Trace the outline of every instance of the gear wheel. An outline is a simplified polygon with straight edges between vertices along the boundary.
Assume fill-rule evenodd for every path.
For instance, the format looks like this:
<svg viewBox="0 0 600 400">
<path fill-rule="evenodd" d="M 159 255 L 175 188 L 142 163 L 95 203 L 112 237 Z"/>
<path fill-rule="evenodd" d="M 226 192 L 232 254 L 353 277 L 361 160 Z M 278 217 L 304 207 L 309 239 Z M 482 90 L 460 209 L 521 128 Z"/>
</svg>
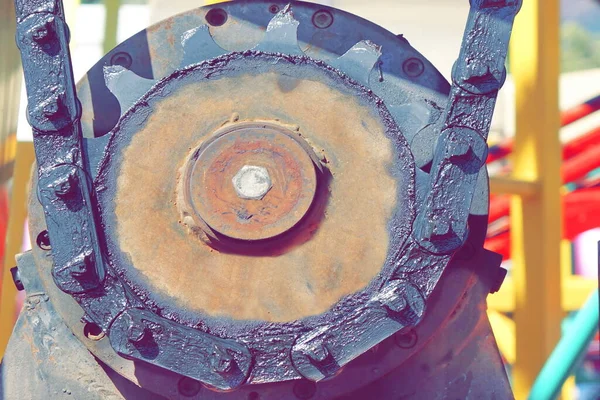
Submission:
<svg viewBox="0 0 600 400">
<path fill-rule="evenodd" d="M 417 325 L 424 317 L 426 301 L 451 258 L 449 253 L 428 253 L 410 234 L 422 202 L 449 85 L 433 67 L 402 38 L 339 10 L 298 2 L 293 6 L 260 1 L 230 3 L 195 10 L 159 24 L 129 39 L 102 59 L 79 85 L 85 145 L 104 231 L 105 261 L 111 267 L 102 288 L 70 298 L 63 296 L 57 308 L 76 334 L 81 335 L 79 316 L 105 330 L 110 343 L 85 341 L 93 354 L 129 380 L 169 398 L 185 378 L 204 383 L 203 398 L 246 398 L 259 386 L 264 398 L 283 398 L 297 382 L 320 382 L 317 397 L 332 398 L 353 390 L 349 385 L 336 385 L 333 378 L 346 366 L 356 378 L 355 386 L 364 386 L 395 367 L 410 355 L 409 351 L 382 365 L 377 374 L 363 373 L 371 367 L 351 361 Z M 487 178 L 484 166 L 477 181 L 478 200 L 472 201 L 469 240 L 479 248 L 486 228 Z M 30 205 L 38 214 L 32 232 L 44 230 L 39 204 Z M 36 252 L 36 265 L 48 280 L 43 253 Z M 161 375 L 160 382 L 140 378 Z M 75 300 L 86 310 L 82 316 Z M 209 16 L 221 14 L 219 22 Z"/>
</svg>

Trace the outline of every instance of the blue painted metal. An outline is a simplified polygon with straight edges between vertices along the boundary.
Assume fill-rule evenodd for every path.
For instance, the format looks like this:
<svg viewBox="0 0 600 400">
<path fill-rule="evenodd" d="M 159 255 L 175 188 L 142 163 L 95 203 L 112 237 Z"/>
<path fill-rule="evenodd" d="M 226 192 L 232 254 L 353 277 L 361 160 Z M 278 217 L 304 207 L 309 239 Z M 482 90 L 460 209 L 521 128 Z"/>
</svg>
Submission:
<svg viewBox="0 0 600 400">
<path fill-rule="evenodd" d="M 92 190 L 89 178 L 85 171 L 84 155 L 82 151 L 80 119 L 81 107 L 76 95 L 68 44 L 69 35 L 62 8 L 62 3 L 53 1 L 30 2 L 17 0 L 15 4 L 17 19 L 17 44 L 21 52 L 28 99 L 28 119 L 33 129 L 39 179 L 38 195 L 45 211 L 49 236 L 53 247 L 53 274 L 56 284 L 64 291 L 71 294 L 80 293 L 100 286 L 105 274 L 105 268 L 100 247 L 92 202 Z"/>
<path fill-rule="evenodd" d="M 108 336 L 114 352 L 136 362 L 140 371 L 148 365 L 199 381 L 218 390 L 232 390 L 246 383 L 267 383 L 303 378 L 316 381 L 333 376 L 346 364 L 399 331 L 416 326 L 423 318 L 428 300 L 453 256 L 470 258 L 476 251 L 456 253 L 466 243 L 479 249 L 483 236 L 482 222 L 471 212 L 481 199 L 474 199 L 476 193 L 487 193 L 485 171 L 481 171 L 487 152 L 486 139 L 497 92 L 504 80 L 504 61 L 512 22 L 521 2 L 513 0 L 473 0 L 461 52 L 453 74 L 453 85 L 444 111 L 440 94 L 448 89 L 441 78 L 403 39 L 381 33 L 382 39 L 395 47 L 388 52 L 373 41 L 359 41 L 350 48 L 332 39 L 338 58 L 326 60 L 302 50 L 298 38 L 311 37 L 294 16 L 288 4 L 269 20 L 262 41 L 250 50 L 226 52 L 213 41 L 208 28 L 194 24 L 185 16 L 176 18 L 175 31 L 159 48 L 164 54 L 152 60 L 138 48 L 147 32 L 132 38 L 138 49 L 133 56 L 117 48 L 89 73 L 93 108 L 100 107 L 92 126 L 84 124 L 89 136 L 106 134 L 106 138 L 84 140 L 80 123 L 81 111 L 74 88 L 68 48 L 68 34 L 59 1 L 17 1 L 18 41 L 22 54 L 38 164 L 38 198 L 43 207 L 50 240 L 54 281 L 61 290 L 72 295 L 84 312 L 83 320 L 98 326 Z M 218 320 L 201 314 L 182 314 L 172 304 L 157 306 L 156 297 L 127 273 L 134 268 L 118 244 L 113 199 L 119 173 L 119 158 L 158 104 L 180 86 L 200 80 L 274 72 L 284 76 L 321 81 L 362 102 L 379 116 L 394 147 L 394 176 L 405 184 L 398 194 L 398 210 L 389 221 L 390 252 L 380 274 L 365 289 L 347 296 L 325 313 L 290 323 Z M 311 6 L 298 6 L 315 31 L 330 28 L 346 33 L 351 25 L 330 23 L 327 17 L 337 18 L 337 11 L 327 8 L 319 11 L 325 18 L 316 18 Z M 220 6 L 219 12 L 240 13 L 250 19 L 262 14 L 249 11 L 259 2 L 238 2 Z M 426 94 L 415 94 L 411 85 L 427 87 Z M 174 46 L 173 37 L 179 38 L 180 45 Z M 196 51 L 199 44 L 208 51 Z"/>
</svg>

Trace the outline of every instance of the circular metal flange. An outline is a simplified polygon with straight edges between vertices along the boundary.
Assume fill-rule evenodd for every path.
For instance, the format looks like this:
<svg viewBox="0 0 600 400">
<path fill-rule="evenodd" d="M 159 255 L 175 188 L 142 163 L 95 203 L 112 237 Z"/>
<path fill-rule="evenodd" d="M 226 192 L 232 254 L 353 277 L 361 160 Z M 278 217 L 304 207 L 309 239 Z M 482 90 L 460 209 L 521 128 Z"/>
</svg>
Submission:
<svg viewBox="0 0 600 400">
<path fill-rule="evenodd" d="M 295 133 L 279 124 L 244 122 L 227 126 L 218 130 L 211 139 L 192 151 L 183 168 L 178 188 L 178 203 L 183 223 L 193 231 L 202 226 L 201 220 L 210 227 L 209 235 L 214 231 L 233 239 L 246 240 L 260 240 L 273 238 L 291 229 L 306 215 L 313 201 L 317 187 L 317 176 L 313 160 L 317 157 L 308 145 Z"/>
<path fill-rule="evenodd" d="M 348 103 L 325 110 L 317 106 L 310 117 L 319 120 L 320 114 L 327 114 L 328 118 L 335 117 L 333 121 L 321 122 L 321 129 L 298 121 L 290 115 L 281 115 L 282 102 L 280 97 L 279 103 L 270 108 L 266 107 L 259 111 L 247 112 L 242 117 L 247 119 L 266 118 L 282 119 L 289 123 L 297 124 L 302 127 L 302 133 L 307 139 L 327 165 L 325 172 L 325 184 L 317 186 L 325 188 L 324 193 L 316 193 L 328 197 L 327 207 L 317 211 L 315 215 L 321 215 L 327 219 L 332 217 L 336 211 L 343 216 L 355 218 L 352 211 L 342 208 L 348 206 L 357 213 L 369 216 L 366 220 L 361 231 L 355 231 L 349 236 L 344 236 L 344 229 L 338 230 L 325 245 L 329 248 L 337 248 L 339 243 L 345 243 L 343 249 L 348 259 L 356 259 L 357 264 L 370 271 L 351 270 L 347 271 L 348 275 L 340 276 L 335 268 L 334 260 L 331 256 L 323 269 L 324 275 L 316 274 L 310 284 L 329 276 L 334 279 L 328 282 L 342 282 L 346 286 L 345 291 L 351 295 L 336 293 L 321 304 L 327 312 L 315 313 L 315 309 L 301 310 L 298 318 L 287 317 L 277 324 L 249 321 L 241 318 L 241 324 L 231 324 L 230 317 L 221 318 L 200 313 L 196 310 L 189 310 L 196 304 L 178 302 L 169 297 L 175 295 L 173 291 L 164 291 L 165 274 L 178 274 L 179 280 L 189 282 L 189 288 L 201 292 L 198 287 L 194 288 L 192 283 L 201 284 L 205 274 L 211 270 L 202 266 L 203 260 L 195 260 L 196 268 L 204 268 L 195 273 L 191 270 L 170 272 L 169 267 L 152 260 L 152 254 L 164 253 L 171 258 L 171 265 L 175 262 L 179 267 L 182 256 L 186 255 L 173 249 L 168 249 L 169 243 L 157 243 L 157 237 L 164 238 L 164 234 L 150 230 L 146 231 L 145 223 L 152 223 L 153 213 L 159 210 L 155 206 L 177 210 L 176 205 L 169 196 L 161 197 L 163 192 L 173 194 L 177 192 L 174 186 L 161 187 L 147 186 L 149 198 L 160 199 L 148 210 L 144 211 L 139 202 L 123 203 L 121 217 L 127 213 L 132 214 L 130 222 L 137 218 L 144 221 L 133 232 L 139 236 L 136 240 L 159 245 L 150 256 L 149 262 L 136 262 L 134 269 L 127 258 L 120 258 L 115 265 L 121 280 L 132 287 L 134 291 L 141 300 L 123 297 L 119 298 L 120 303 L 115 305 L 115 315 L 125 303 L 129 307 L 146 307 L 176 324 L 180 324 L 202 332 L 209 332 L 223 338 L 234 338 L 244 343 L 249 343 L 260 335 L 259 342 L 249 344 L 252 350 L 254 369 L 247 383 L 269 382 L 297 378 L 299 374 L 289 367 L 288 351 L 296 340 L 306 333 L 312 332 L 319 336 L 318 327 L 333 326 L 337 332 L 349 318 L 348 332 L 343 333 L 347 336 L 367 335 L 372 342 L 363 342 L 359 349 L 353 347 L 355 340 L 349 342 L 344 338 L 333 338 L 332 356 L 341 363 L 345 363 L 363 350 L 381 341 L 390 332 L 397 331 L 403 324 L 398 315 L 391 314 L 375 300 L 380 286 L 384 284 L 382 277 L 390 275 L 405 260 L 399 252 L 407 232 L 403 227 L 407 227 L 414 216 L 414 199 L 407 202 L 399 200 L 402 196 L 415 197 L 414 189 L 410 186 L 412 178 L 409 173 L 413 168 L 410 162 L 410 154 L 400 133 L 389 123 L 384 130 L 389 134 L 385 140 L 381 142 L 381 128 L 374 129 L 363 117 L 369 113 L 358 112 L 358 122 L 355 126 L 365 128 L 358 130 L 349 136 L 335 124 L 346 119 L 352 122 L 353 112 L 348 112 Z M 402 66 L 404 60 L 420 56 L 404 41 L 367 22 L 333 9 L 323 8 L 332 16 L 333 20 L 330 26 L 312 28 L 311 19 L 320 6 L 300 4 L 296 8 L 301 24 L 298 34 L 300 47 L 317 59 L 340 56 L 354 43 L 366 37 L 388 49 L 388 53 L 383 54 L 379 70 L 366 71 L 367 78 L 365 82 L 370 83 L 371 89 L 366 89 L 351 80 L 344 81 L 352 88 L 348 91 L 354 93 L 349 97 L 339 97 L 342 102 L 352 98 L 371 104 L 376 103 L 382 111 L 378 117 L 388 122 L 396 120 L 404 131 L 402 133 L 409 138 L 412 131 L 431 122 L 428 120 L 429 110 L 424 98 L 431 102 L 442 104 L 444 100 L 442 94 L 447 88 L 447 84 L 429 63 L 423 59 L 425 70 L 418 78 L 407 76 L 412 80 L 407 86 L 416 85 L 426 87 L 425 91 L 416 95 L 412 90 L 403 90 L 407 75 L 403 75 Z M 98 121 L 99 126 L 93 127 L 96 134 L 102 134 L 110 129 L 115 110 L 113 98 L 106 94 L 105 87 L 98 89 L 97 71 L 107 64 L 112 54 L 122 52 L 131 54 L 131 69 L 148 78 L 161 78 L 169 75 L 180 66 L 181 50 L 172 43 L 185 32 L 203 23 L 206 9 L 201 9 L 189 13 L 183 17 L 176 17 L 170 22 L 162 24 L 136 36 L 116 49 L 87 75 L 91 79 L 89 87 L 86 81 L 80 87 L 85 114 L 83 118 L 84 128 L 90 135 L 92 128 L 92 121 Z M 256 29 L 257 26 L 265 27 L 268 19 L 260 23 L 260 18 L 271 18 L 270 3 L 264 2 L 251 2 L 242 6 L 246 8 L 243 12 L 236 10 L 240 3 L 219 5 L 229 16 L 220 26 L 211 28 L 211 33 L 220 45 L 230 50 L 239 50 L 252 48 L 248 41 L 253 41 L 264 33 L 264 29 Z M 279 78 L 270 81 L 276 85 L 258 91 L 252 98 L 252 91 L 245 90 L 240 97 L 249 96 L 248 102 L 264 101 L 263 93 L 271 91 L 277 86 L 282 93 L 302 93 L 303 85 L 308 80 L 320 81 L 310 71 L 315 66 L 329 71 L 326 75 L 334 72 L 327 69 L 325 64 L 315 63 L 304 56 L 284 58 L 280 54 L 271 60 L 271 65 L 286 70 L 286 74 L 279 74 Z M 178 90 L 171 91 L 174 87 L 167 88 L 164 80 L 151 96 L 146 96 L 143 102 L 121 122 L 115 132 L 111 134 L 110 157 L 114 157 L 113 162 L 123 156 L 129 144 L 136 140 L 139 134 L 133 135 L 132 127 L 126 127 L 127 123 L 140 126 L 153 121 L 158 117 L 151 112 L 161 96 L 167 98 Z M 100 189 L 104 212 L 103 220 L 110 231 L 109 238 L 132 239 L 123 230 L 115 235 L 116 220 L 110 216 L 111 205 L 105 202 L 114 197 L 116 188 L 111 185 L 107 185 L 109 174 L 123 172 L 123 165 L 118 163 L 114 165 L 116 169 L 111 172 L 104 163 L 100 178 L 96 182 L 96 186 Z M 192 149 L 201 147 L 205 138 L 223 124 L 226 114 L 218 114 L 215 120 L 207 123 L 205 131 L 194 140 L 183 140 L 180 136 L 172 141 L 182 140 L 183 145 L 177 150 L 165 147 L 166 156 L 178 161 L 181 169 L 181 162 Z M 236 72 L 252 70 L 252 66 L 238 68 L 235 63 L 239 54 L 234 57 L 223 57 L 212 63 L 212 69 L 208 65 L 187 71 L 204 72 L 208 81 L 217 81 L 225 75 L 232 74 L 238 82 L 243 73 L 236 76 Z M 315 242 L 315 236 L 308 236 L 299 242 L 277 242 L 278 248 L 283 243 L 284 253 L 292 255 L 299 248 L 306 247 L 306 252 L 324 256 L 308 244 Z M 145 154 L 138 152 L 138 157 L 142 162 L 129 164 L 133 172 L 137 166 L 142 177 L 142 171 L 149 171 L 162 164 L 152 158 L 156 153 Z M 175 126 L 182 121 L 174 121 L 178 118 L 173 116 L 173 112 L 178 111 L 183 119 L 190 116 L 181 106 L 187 104 L 173 97 L 169 107 L 171 121 L 173 132 L 181 132 Z M 106 345 L 98 347 L 93 345 L 95 352 L 101 352 L 109 365 L 127 365 L 128 361 L 117 357 Z M 374 244 L 383 255 L 378 262 L 360 263 L 356 256 L 372 250 L 368 248 Z M 225 296 L 254 301 L 257 296 L 234 293 L 223 287 L 222 282 L 213 282 L 212 289 L 224 292 Z M 242 196 L 264 198 L 269 195 L 271 188 L 263 194 L 267 185 L 253 191 L 253 187 L 242 189 Z M 379 230 L 380 216 L 375 214 L 382 208 L 372 199 L 381 199 L 383 193 L 387 205 L 384 209 L 384 231 Z M 155 271 L 162 270 L 163 276 L 157 275 L 153 281 L 149 277 L 148 270 L 135 272 L 135 269 L 145 265 L 156 265 Z M 152 57 L 135 52 L 144 47 L 140 45 L 140 39 L 145 43 L 149 39 L 152 54 L 160 52 L 161 57 Z M 287 275 L 299 283 L 308 283 L 303 279 L 306 275 L 297 268 L 291 268 Z M 343 133 L 337 142 L 328 144 L 320 134 L 335 131 Z M 96 318 L 103 312 L 91 299 L 83 306 Z M 386 238 L 384 246 L 373 241 L 366 243 L 355 242 L 347 240 L 351 235 L 365 242 L 367 237 Z M 313 99 L 302 99 L 308 103 L 332 105 L 336 103 L 319 98 L 321 92 L 312 90 L 317 96 Z M 348 192 L 339 191 L 338 182 L 352 182 L 359 183 Z M 358 158 L 349 160 L 341 155 L 352 154 L 366 145 L 370 150 L 366 153 L 359 153 Z M 237 90 L 237 86 L 223 87 L 213 93 L 231 94 Z M 167 139 L 164 135 L 154 137 L 156 142 L 152 145 L 161 149 Z M 362 198 L 366 205 L 358 206 L 344 203 L 355 197 Z M 238 279 L 247 283 L 261 281 L 256 276 L 248 280 L 248 275 L 240 274 Z M 169 214 L 170 225 L 161 225 L 164 228 L 184 227 L 175 223 L 174 214 Z M 114 369 L 121 371 L 134 381 L 137 379 L 134 373 L 127 373 L 131 368 L 118 368 Z M 264 170 L 254 169 L 250 176 L 265 178 Z M 176 374 L 169 374 L 163 371 L 162 375 L 166 381 L 174 377 L 176 383 L 179 378 Z M 270 55 L 249 52 L 247 56 L 267 59 Z M 113 256 L 119 252 L 119 248 L 111 243 L 108 251 Z M 371 335 L 364 330 L 370 326 L 383 328 Z M 169 78 L 186 80 L 187 73 L 178 73 Z M 321 239 L 330 233 L 317 224 L 317 233 L 322 233 Z M 216 269 L 217 273 L 231 278 L 236 276 L 226 271 Z M 250 257 L 243 257 L 238 261 L 250 264 L 255 254 Z M 246 109 L 237 106 L 227 108 L 227 113 Z M 295 299 L 289 297 L 280 304 L 293 305 Z M 272 279 L 274 270 L 263 271 L 263 275 Z M 246 166 L 260 168 L 261 166 L 244 164 L 235 174 L 232 179 Z M 326 285 L 317 288 L 323 293 L 332 291 Z M 260 89 L 263 82 L 254 81 L 253 89 Z M 245 271 L 257 270 L 255 265 L 244 266 Z M 144 291 L 143 286 L 156 288 L 156 284 L 160 290 Z M 269 293 L 261 287 L 255 289 L 257 294 Z M 336 64 L 342 71 L 344 65 L 351 65 L 351 59 L 346 63 Z M 129 182 L 135 181 L 136 174 L 128 174 Z M 327 77 L 325 86 L 337 86 L 331 81 Z M 263 67 L 256 69 L 259 74 L 266 75 Z M 296 266 L 308 266 L 311 264 L 299 261 Z M 277 273 L 287 270 L 289 265 L 285 263 L 286 268 L 278 268 Z M 354 282 L 348 280 L 348 276 L 361 278 Z M 334 149 L 345 145 L 348 150 L 340 151 Z M 266 284 L 270 291 L 273 286 L 271 281 L 267 280 Z M 368 79 L 369 75 L 378 75 L 378 80 Z M 107 285 L 116 282 L 112 276 L 107 281 Z M 291 102 L 290 109 L 303 102 Z M 306 284 L 305 288 L 312 292 L 315 288 Z M 148 161 L 156 161 L 148 167 L 143 163 Z M 173 178 L 177 170 L 172 170 L 171 181 L 176 182 Z M 245 15 L 252 15 L 252 20 L 246 20 Z M 319 298 L 319 294 L 309 293 L 314 298 Z M 214 67 L 234 67 L 220 70 Z M 209 108 L 208 112 L 214 113 L 216 108 Z M 222 252 L 218 257 L 224 257 L 228 252 Z M 297 72 L 290 74 L 288 69 L 293 69 Z M 316 219 L 304 218 L 310 223 Z M 435 265 L 432 269 L 439 271 L 439 266 Z M 234 182 L 229 181 L 236 193 Z M 337 75 L 337 79 L 344 79 L 343 75 Z M 138 214 L 133 216 L 133 206 Z M 149 68 L 153 72 L 148 73 L 144 68 Z M 107 107 L 95 107 L 103 103 Z M 419 288 L 427 284 L 419 282 Z M 107 315 L 107 321 L 115 316 Z M 195 95 L 201 92 L 190 90 Z M 303 72 L 298 68 L 309 68 Z M 366 155 L 374 157 L 360 159 Z M 163 388 L 153 387 L 160 392 Z M 355 28 L 348 30 L 349 24 Z M 354 167 L 354 171 L 348 170 L 349 167 Z M 325 343 L 325 348 L 330 349 L 329 345 Z M 151 203 L 140 202 L 146 206 Z M 332 392 L 340 393 L 338 388 Z M 128 117 L 130 122 L 123 123 Z M 414 106 L 418 103 L 426 106 Z M 392 114 L 386 113 L 386 107 Z M 310 224 L 300 228 L 309 228 Z M 107 117 L 102 119 L 102 112 Z M 263 321 L 270 321 L 267 316 Z M 163 183 L 168 181 L 156 179 Z M 317 359 L 322 356 L 316 353 Z M 95 118 L 90 117 L 96 112 Z M 340 110 L 337 116 L 335 110 Z M 212 291 L 210 287 L 204 290 Z M 259 343 L 263 338 L 265 343 Z M 137 369 L 143 368 L 138 364 Z M 400 171 L 408 174 L 404 176 Z M 173 397 L 171 393 L 166 396 Z"/>
<path fill-rule="evenodd" d="M 255 357 L 250 381 L 273 382 L 306 375 L 294 368 L 288 354 L 297 338 L 330 326 L 327 338 L 317 334 L 316 341 L 325 341 L 339 367 L 407 324 L 401 313 L 390 316 L 380 304 L 370 300 L 394 273 L 393 261 L 409 234 L 414 211 L 414 168 L 407 144 L 385 106 L 367 89 L 327 65 L 306 57 L 247 51 L 227 54 L 206 63 L 191 66 L 158 83 L 122 117 L 96 184 L 105 188 L 98 196 L 106 226 L 110 263 L 133 291 L 140 294 L 147 309 L 157 309 L 160 316 L 179 323 L 191 323 L 226 338 L 242 340 Z M 276 242 L 262 247 L 209 246 L 184 234 L 184 226 L 173 223 L 181 197 L 187 213 L 201 218 L 212 231 L 246 241 L 281 236 Z M 259 228 L 259 236 L 240 222 L 239 205 L 273 203 L 270 222 L 280 219 L 286 224 L 271 230 L 267 224 Z M 240 199 L 234 183 L 250 170 L 254 176 L 267 173 L 271 182 L 263 187 L 262 199 Z M 239 111 L 241 121 L 272 115 L 301 128 L 297 134 L 273 124 L 234 122 L 219 128 L 226 116 Z M 321 157 L 327 160 L 317 186 L 314 161 L 303 142 L 321 149 Z M 284 194 L 283 187 L 292 195 L 289 204 L 275 198 Z M 319 99 L 330 106 L 326 113 L 319 113 Z M 365 240 L 365 227 L 379 240 Z M 178 186 L 171 178 L 183 170 Z M 362 338 L 348 343 L 352 331 Z M 257 335 L 252 332 L 267 329 L 273 333 Z M 137 214 L 130 213 L 133 203 L 139 205 Z M 175 136 L 163 134 L 166 129 L 179 133 Z M 197 93 L 212 93 L 204 99 Z M 148 239 L 161 236 L 159 243 Z M 314 195 L 316 207 L 310 207 Z M 127 348 L 119 352 L 129 355 Z"/>
</svg>

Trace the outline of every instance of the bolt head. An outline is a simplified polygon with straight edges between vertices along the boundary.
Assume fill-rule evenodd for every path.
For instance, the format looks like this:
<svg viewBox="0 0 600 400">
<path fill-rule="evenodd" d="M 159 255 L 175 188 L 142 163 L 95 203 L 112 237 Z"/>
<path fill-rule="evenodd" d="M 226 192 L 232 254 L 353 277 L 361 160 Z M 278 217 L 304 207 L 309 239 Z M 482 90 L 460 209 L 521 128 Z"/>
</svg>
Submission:
<svg viewBox="0 0 600 400">
<path fill-rule="evenodd" d="M 127 333 L 128 340 L 134 343 L 140 342 L 144 337 L 146 333 L 146 331 L 145 327 L 134 323 L 132 323 L 129 327 Z"/>
<path fill-rule="evenodd" d="M 74 171 L 66 175 L 62 176 L 58 178 L 54 181 L 53 186 L 55 192 L 57 196 L 63 198 L 70 197 L 74 192 L 78 182 L 77 176 Z"/>
<path fill-rule="evenodd" d="M 418 76 L 422 75 L 425 69 L 424 63 L 420 60 L 416 58 L 408 58 L 403 64 L 403 70 L 406 75 L 413 78 L 420 77 Z"/>
<path fill-rule="evenodd" d="M 432 225 L 432 237 L 434 238 L 443 237 L 448 236 L 451 230 L 451 223 L 448 219 L 442 218 L 430 222 Z"/>
<path fill-rule="evenodd" d="M 211 366 L 214 371 L 220 374 L 225 374 L 231 372 L 233 369 L 235 361 L 230 355 L 223 351 L 218 350 L 211 360 Z"/>
<path fill-rule="evenodd" d="M 394 285 L 390 285 L 383 290 L 379 299 L 382 305 L 387 309 L 392 312 L 399 313 L 403 312 L 408 306 L 404 293 L 401 292 L 400 288 Z"/>
<path fill-rule="evenodd" d="M 10 269 L 10 270 L 12 277 L 14 283 L 17 290 L 20 291 L 24 290 L 24 288 L 23 284 L 21 280 L 20 273 L 17 266 Z"/>
<path fill-rule="evenodd" d="M 65 102 L 65 91 L 60 89 L 53 93 L 41 104 L 41 111 L 44 117 L 50 119 L 58 119 L 61 115 L 61 111 L 63 111 Z"/>
<path fill-rule="evenodd" d="M 408 329 L 410 330 L 397 332 L 394 336 L 394 341 L 398 347 L 402 348 L 407 349 L 411 348 L 415 346 L 418 340 L 418 336 L 414 329 Z"/>
<path fill-rule="evenodd" d="M 33 39 L 37 41 L 40 41 L 44 39 L 48 36 L 48 30 L 46 26 L 39 26 L 41 27 L 37 27 L 33 30 L 32 35 Z"/>
<path fill-rule="evenodd" d="M 54 32 L 54 16 L 44 20 L 32 28 L 29 32 L 33 40 L 41 44 L 47 42 L 51 38 L 50 34 Z"/>
<path fill-rule="evenodd" d="M 453 157 L 466 157 L 469 153 L 473 151 L 470 141 L 454 136 L 448 145 L 448 149 Z"/>
<path fill-rule="evenodd" d="M 66 266 L 70 271 L 72 275 L 77 276 L 82 276 L 88 273 L 94 267 L 94 263 L 95 259 L 92 251 L 88 249 L 74 257 Z"/>
<path fill-rule="evenodd" d="M 258 166 L 248 165 L 244 165 L 235 175 L 232 179 L 233 186 L 238 196 L 243 199 L 255 200 L 259 200 L 263 198 L 271 188 L 272 184 L 270 176 L 266 168 Z"/>
<path fill-rule="evenodd" d="M 58 103 L 56 102 L 51 102 L 43 106 L 43 113 L 45 117 L 50 118 L 55 117 L 58 113 L 60 108 Z"/>
<path fill-rule="evenodd" d="M 454 64 L 452 76 L 454 81 L 460 85 L 463 89 L 475 94 L 487 94 L 499 90 L 502 86 L 506 78 L 506 70 L 503 65 L 499 66 L 490 65 L 484 62 L 482 63 L 472 63 L 466 68 L 459 71 L 457 68 L 457 63 Z"/>
<path fill-rule="evenodd" d="M 302 350 L 303 354 L 309 358 L 314 362 L 323 362 L 330 354 L 329 350 L 324 342 L 314 342 L 312 343 L 308 343 L 304 349 Z"/>
</svg>

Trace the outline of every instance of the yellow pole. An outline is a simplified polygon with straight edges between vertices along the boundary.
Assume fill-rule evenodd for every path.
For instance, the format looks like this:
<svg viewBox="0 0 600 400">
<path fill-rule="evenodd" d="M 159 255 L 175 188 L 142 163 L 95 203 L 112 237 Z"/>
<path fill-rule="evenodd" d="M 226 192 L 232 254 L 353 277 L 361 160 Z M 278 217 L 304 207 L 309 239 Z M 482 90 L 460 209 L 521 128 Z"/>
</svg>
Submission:
<svg viewBox="0 0 600 400">
<path fill-rule="evenodd" d="M 0 184 L 6 189 L 8 179 L 12 176 L 16 149 L 16 129 L 21 88 L 20 84 L 22 79 L 19 54 L 15 42 L 15 14 L 13 0 L 0 0 L 0 116 Z M 5 240 L 6 244 L 5 251 L 5 260 L 0 260 L 0 357 L 10 334 L 15 320 L 15 291 L 10 272 L 10 268 L 15 264 L 14 255 L 20 250 L 22 234 L 22 230 L 19 238 L 17 251 L 13 254 L 14 247 L 11 239 L 10 228 L 14 218 L 10 218 L 5 239 L 4 233 L 0 233 L 0 240 Z M 14 187 L 17 183 L 13 183 L 12 194 L 14 198 Z M 14 211 L 9 207 L 9 212 Z"/>
<path fill-rule="evenodd" d="M 20 141 L 17 145 L 13 182 L 10 205 L 10 214 L 8 227 L 2 279 L 2 285 L 0 295 L 0 358 L 2 357 L 12 331 L 16 316 L 16 289 L 11 277 L 10 268 L 15 265 L 15 257 L 21 250 L 23 235 L 23 229 L 27 216 L 27 197 L 31 168 L 35 159 L 33 143 Z"/>
<path fill-rule="evenodd" d="M 106 16 L 105 25 L 103 46 L 103 50 L 105 54 L 114 48 L 117 44 L 117 36 L 119 11 L 121 3 L 121 0 L 104 0 Z"/>
<path fill-rule="evenodd" d="M 516 124 L 515 147 L 513 154 L 514 171 L 512 178 L 525 181 L 538 182 L 540 190 L 536 195 L 524 197 L 513 195 L 511 207 L 511 251 L 513 262 L 512 279 L 514 284 L 515 302 L 514 318 L 516 325 L 516 359 L 513 369 L 514 396 L 519 400 L 526 398 L 538 373 L 560 337 L 561 309 L 561 279 L 560 256 L 561 231 L 560 174 L 561 150 L 558 133 L 559 129 L 558 88 L 559 64 L 559 0 L 525 0 L 521 11 L 516 20 L 510 47 L 511 70 L 515 85 L 516 109 Z"/>
</svg>

